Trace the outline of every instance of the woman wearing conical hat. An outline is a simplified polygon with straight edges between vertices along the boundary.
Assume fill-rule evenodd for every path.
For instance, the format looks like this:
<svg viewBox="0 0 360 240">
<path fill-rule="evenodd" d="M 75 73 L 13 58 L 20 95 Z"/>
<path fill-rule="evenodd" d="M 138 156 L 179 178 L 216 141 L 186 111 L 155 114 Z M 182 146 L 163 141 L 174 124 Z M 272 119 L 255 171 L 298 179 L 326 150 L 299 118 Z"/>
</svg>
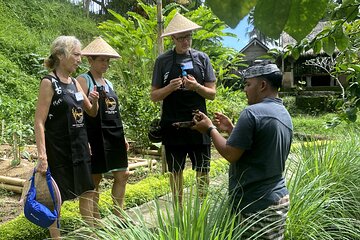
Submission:
<svg viewBox="0 0 360 240">
<path fill-rule="evenodd" d="M 209 57 L 204 53 L 191 48 L 193 31 L 202 27 L 177 13 L 170 22 L 161 37 L 170 36 L 175 46 L 174 48 L 159 56 L 156 61 L 153 73 L 151 96 L 151 100 L 155 102 L 163 101 L 161 124 L 163 131 L 163 137 L 162 142 L 165 147 L 166 158 L 170 175 L 170 185 L 172 189 L 174 199 L 182 207 L 183 181 L 183 171 L 187 155 L 191 159 L 193 168 L 196 172 L 200 195 L 204 194 L 204 191 L 209 183 L 208 173 L 210 168 L 210 138 L 206 135 L 182 126 L 184 126 L 177 122 L 192 121 L 194 111 L 199 110 L 206 113 L 206 99 L 213 100 L 216 93 L 215 84 L 216 78 Z"/>
<path fill-rule="evenodd" d="M 120 115 L 118 99 L 111 82 L 104 78 L 104 75 L 108 69 L 111 58 L 120 58 L 119 54 L 106 42 L 100 37 L 98 37 L 82 50 L 82 55 L 87 56 L 90 66 L 90 70 L 86 73 L 82 74 L 77 78 L 85 93 L 90 93 L 92 89 L 96 89 L 100 93 L 99 102 L 99 110 L 96 117 L 85 116 L 87 127 L 88 137 L 91 149 L 91 153 L 92 175 L 95 186 L 94 205 L 94 210 L 93 217 L 100 219 L 98 207 L 99 197 L 99 184 L 102 178 L 102 174 L 110 172 L 114 175 L 114 182 L 112 188 L 112 195 L 115 207 L 113 212 L 119 217 L 121 217 L 120 208 L 123 208 L 126 184 L 129 174 L 127 152 L 129 146 L 124 136 L 124 132 L 122 122 Z"/>
</svg>

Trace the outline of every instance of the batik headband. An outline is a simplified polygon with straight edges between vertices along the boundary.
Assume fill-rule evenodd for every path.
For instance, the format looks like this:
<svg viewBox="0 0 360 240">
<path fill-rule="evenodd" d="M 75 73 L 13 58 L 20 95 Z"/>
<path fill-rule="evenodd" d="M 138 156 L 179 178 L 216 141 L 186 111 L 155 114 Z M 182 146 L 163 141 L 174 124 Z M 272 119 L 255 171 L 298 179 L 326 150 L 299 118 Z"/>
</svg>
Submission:
<svg viewBox="0 0 360 240">
<path fill-rule="evenodd" d="M 264 75 L 270 74 L 276 72 L 280 72 L 280 70 L 277 66 L 276 64 L 268 64 L 264 65 L 258 64 L 260 65 L 255 65 L 244 70 L 243 73 L 242 72 L 244 78 L 253 78 L 258 77 Z"/>
</svg>

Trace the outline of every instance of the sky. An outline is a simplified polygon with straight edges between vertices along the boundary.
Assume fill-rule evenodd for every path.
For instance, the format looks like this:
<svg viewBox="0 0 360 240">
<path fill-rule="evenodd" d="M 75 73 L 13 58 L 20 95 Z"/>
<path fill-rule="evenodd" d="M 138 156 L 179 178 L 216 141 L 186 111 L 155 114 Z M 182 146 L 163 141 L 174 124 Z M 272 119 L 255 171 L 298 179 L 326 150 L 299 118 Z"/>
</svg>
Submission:
<svg viewBox="0 0 360 240">
<path fill-rule="evenodd" d="M 242 20 L 240 21 L 238 25 L 234 29 L 228 28 L 223 31 L 225 32 L 229 32 L 233 33 L 237 35 L 237 38 L 228 37 L 224 37 L 224 41 L 223 42 L 224 46 L 229 47 L 231 47 L 237 50 L 241 50 L 242 48 L 246 46 L 246 45 L 249 41 L 249 37 L 247 36 L 246 35 L 246 29 L 248 26 L 247 20 L 247 16 Z"/>
</svg>

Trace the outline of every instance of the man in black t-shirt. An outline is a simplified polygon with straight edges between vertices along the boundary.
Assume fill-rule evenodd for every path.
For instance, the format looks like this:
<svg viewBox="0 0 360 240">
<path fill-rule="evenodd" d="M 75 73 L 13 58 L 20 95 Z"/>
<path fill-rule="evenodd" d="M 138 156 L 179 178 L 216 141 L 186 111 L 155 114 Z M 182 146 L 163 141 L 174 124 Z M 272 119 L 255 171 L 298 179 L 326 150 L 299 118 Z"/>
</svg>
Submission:
<svg viewBox="0 0 360 240">
<path fill-rule="evenodd" d="M 170 35 L 175 45 L 175 48 L 159 56 L 155 63 L 152 82 L 151 99 L 153 102 L 163 101 L 161 123 L 163 134 L 162 143 L 165 147 L 166 159 L 170 173 L 170 183 L 172 190 L 174 200 L 182 207 L 183 182 L 183 170 L 185 165 L 185 161 L 187 156 L 191 159 L 193 168 L 197 173 L 197 179 L 200 195 L 204 194 L 209 182 L 208 174 L 210 166 L 210 139 L 206 134 L 202 134 L 189 128 L 189 122 L 191 126 L 193 112 L 199 110 L 206 113 L 206 99 L 214 100 L 216 94 L 215 85 L 216 78 L 208 56 L 205 53 L 191 49 L 192 37 L 192 31 L 201 27 L 177 13 L 166 28 L 162 37 Z M 188 122 L 182 126 L 179 122 Z"/>
</svg>

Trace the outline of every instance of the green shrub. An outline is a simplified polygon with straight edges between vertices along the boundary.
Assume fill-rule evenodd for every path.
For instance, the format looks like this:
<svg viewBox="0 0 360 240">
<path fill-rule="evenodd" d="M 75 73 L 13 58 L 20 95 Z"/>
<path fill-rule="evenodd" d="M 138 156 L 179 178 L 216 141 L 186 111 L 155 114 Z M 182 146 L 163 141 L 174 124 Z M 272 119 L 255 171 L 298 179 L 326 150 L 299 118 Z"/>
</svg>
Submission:
<svg viewBox="0 0 360 240">
<path fill-rule="evenodd" d="M 290 194 L 290 210 L 288 216 L 286 232 L 287 239 L 359 239 L 360 235 L 360 217 L 359 213 L 360 205 L 360 192 L 358 187 L 360 184 L 359 176 L 360 172 L 360 163 L 359 159 L 360 143 L 358 133 L 350 128 L 348 128 L 348 134 L 344 134 L 343 138 L 338 141 L 328 141 L 317 143 L 302 144 L 300 147 L 292 149 L 287 168 L 288 187 Z"/>
<path fill-rule="evenodd" d="M 170 189 L 167 175 L 158 174 L 147 178 L 135 184 L 127 184 L 125 203 L 126 208 L 129 208 L 137 206 L 157 198 L 170 192 Z M 23 214 L 14 219 L 1 225 L 0 226 L 0 239 L 3 240 L 41 239 L 49 237 L 48 230 L 38 227 L 27 220 L 25 218 Z M 79 212 L 78 201 L 65 201 L 61 210 L 61 228 L 62 232 L 67 233 L 79 229 L 82 224 L 81 218 Z M 108 190 L 100 194 L 99 208 L 102 214 L 109 213 L 112 209 L 113 206 L 111 196 L 111 190 Z M 215 176 L 221 172 L 225 172 L 229 164 L 225 164 L 225 160 L 217 160 L 212 162 L 211 176 Z M 190 169 L 184 171 L 184 185 L 187 187 L 194 183 L 194 171 Z"/>
<path fill-rule="evenodd" d="M 24 73 L 12 62 L 8 60 L 5 56 L 0 53 L 0 62 L 2 63 L 0 66 L 0 119 L 5 121 L 5 135 L 3 141 L 11 143 L 13 139 L 13 134 L 16 134 L 21 140 L 22 144 L 31 140 L 33 135 L 33 125 L 35 102 L 39 81 L 35 79 L 35 78 Z"/>
<path fill-rule="evenodd" d="M 239 90 L 234 91 L 233 89 L 225 87 L 221 85 L 217 87 L 216 98 L 211 101 L 207 101 L 207 107 L 209 115 L 212 118 L 215 112 L 221 112 L 228 116 L 234 123 L 237 121 L 240 113 L 247 105 L 247 101 L 245 93 L 243 91 Z"/>
<path fill-rule="evenodd" d="M 1 64 L 0 69 L 0 120 L 5 120 L 5 139 L 2 141 L 11 142 L 14 132 L 24 142 L 29 143 L 33 143 L 33 124 L 34 114 L 40 79 L 46 72 L 43 66 L 43 60 L 49 53 L 49 48 L 52 41 L 59 35 L 75 35 L 81 40 L 90 40 L 94 35 L 99 35 L 99 31 L 96 26 L 96 22 L 83 16 L 83 11 L 77 7 L 66 1 L 31 0 L 27 1 L 18 0 L 8 1 L 0 0 L 0 60 Z"/>
</svg>

